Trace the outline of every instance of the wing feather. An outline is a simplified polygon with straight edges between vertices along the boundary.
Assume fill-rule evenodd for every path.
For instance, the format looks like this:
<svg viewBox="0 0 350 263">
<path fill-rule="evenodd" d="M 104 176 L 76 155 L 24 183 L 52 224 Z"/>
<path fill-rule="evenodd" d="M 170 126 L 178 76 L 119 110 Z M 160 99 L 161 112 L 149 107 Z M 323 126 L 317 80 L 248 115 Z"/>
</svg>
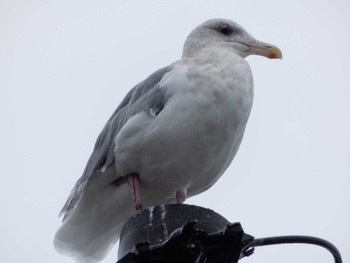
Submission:
<svg viewBox="0 0 350 263">
<path fill-rule="evenodd" d="M 114 139 L 125 124 L 131 117 L 140 112 L 153 110 L 157 115 L 163 108 L 166 100 L 164 91 L 159 88 L 159 84 L 164 75 L 174 68 L 170 65 L 155 72 L 143 81 L 130 90 L 104 126 L 96 141 L 94 148 L 82 175 L 76 183 L 60 213 L 60 215 L 64 214 L 63 220 L 65 220 L 69 215 L 71 211 L 77 204 L 81 198 L 86 184 L 98 170 L 104 170 L 114 164 L 114 148 L 115 144 Z"/>
</svg>

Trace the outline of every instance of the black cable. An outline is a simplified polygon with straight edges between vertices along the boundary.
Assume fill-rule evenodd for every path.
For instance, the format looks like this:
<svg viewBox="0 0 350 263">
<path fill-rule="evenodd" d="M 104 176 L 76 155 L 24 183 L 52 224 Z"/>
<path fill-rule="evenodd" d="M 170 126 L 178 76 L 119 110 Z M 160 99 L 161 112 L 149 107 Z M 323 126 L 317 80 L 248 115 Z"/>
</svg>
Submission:
<svg viewBox="0 0 350 263">
<path fill-rule="evenodd" d="M 320 238 L 309 236 L 279 236 L 275 237 L 271 237 L 254 239 L 251 244 L 251 247 L 257 247 L 261 246 L 274 245 L 290 243 L 312 244 L 315 245 L 320 246 L 326 249 L 333 255 L 335 262 L 336 263 L 342 263 L 342 260 L 340 252 L 338 250 L 333 244 L 326 240 Z"/>
</svg>

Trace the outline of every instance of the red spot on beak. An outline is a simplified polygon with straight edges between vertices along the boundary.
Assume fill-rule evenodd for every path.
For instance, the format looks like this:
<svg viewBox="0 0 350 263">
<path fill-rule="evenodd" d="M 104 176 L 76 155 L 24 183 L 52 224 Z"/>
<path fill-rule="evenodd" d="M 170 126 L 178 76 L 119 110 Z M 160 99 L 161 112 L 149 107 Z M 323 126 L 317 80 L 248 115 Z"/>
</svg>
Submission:
<svg viewBox="0 0 350 263">
<path fill-rule="evenodd" d="M 278 57 L 276 53 L 272 52 L 270 52 L 267 57 L 271 59 L 279 58 L 281 57 Z"/>
</svg>

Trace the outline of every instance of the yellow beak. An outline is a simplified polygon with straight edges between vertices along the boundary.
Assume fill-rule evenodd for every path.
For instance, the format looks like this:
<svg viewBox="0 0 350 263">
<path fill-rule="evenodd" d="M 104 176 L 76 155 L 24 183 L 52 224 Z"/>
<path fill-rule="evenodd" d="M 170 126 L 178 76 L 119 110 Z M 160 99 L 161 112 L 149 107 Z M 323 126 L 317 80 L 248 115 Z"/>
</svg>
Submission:
<svg viewBox="0 0 350 263">
<path fill-rule="evenodd" d="M 277 47 L 273 45 L 259 41 L 253 41 L 255 42 L 247 43 L 246 44 L 249 48 L 251 54 L 259 55 L 264 56 L 271 59 L 277 59 L 275 58 L 282 59 L 282 54 L 281 50 Z"/>
</svg>

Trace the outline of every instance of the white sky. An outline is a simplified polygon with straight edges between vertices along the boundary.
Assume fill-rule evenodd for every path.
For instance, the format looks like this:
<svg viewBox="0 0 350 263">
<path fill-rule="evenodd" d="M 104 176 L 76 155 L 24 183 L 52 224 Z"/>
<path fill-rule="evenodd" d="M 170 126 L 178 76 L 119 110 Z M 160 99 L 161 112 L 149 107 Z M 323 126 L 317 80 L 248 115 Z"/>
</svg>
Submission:
<svg viewBox="0 0 350 263">
<path fill-rule="evenodd" d="M 346 0 L 284 1 L 270 0 L 154 1 L 90 1 L 38 1 L 0 0 L 0 117 L 2 121 L 0 156 L 1 163 L 0 220 L 0 262 L 28 262 L 68 263 L 74 261 L 55 252 L 52 243 L 54 234 L 61 222 L 57 215 L 75 182 L 80 177 L 98 134 L 107 120 L 129 89 L 157 69 L 179 59 L 186 36 L 198 24 L 210 18 L 229 18 L 239 23 L 258 39 L 279 46 L 285 55 L 282 61 L 253 57 L 248 57 L 255 79 L 255 101 L 243 143 L 232 165 L 214 187 L 197 197 L 191 198 L 187 202 L 216 210 L 232 222 L 239 221 L 246 232 L 256 237 L 290 234 L 314 235 L 332 241 L 341 251 L 345 262 L 350 261 L 350 95 L 348 79 L 350 75 L 350 5 Z M 243 262 L 308 262 L 333 263 L 331 256 L 323 249 L 311 246 L 290 245 L 257 249 L 255 254 Z M 116 262 L 116 249 L 102 262 Z"/>
</svg>

